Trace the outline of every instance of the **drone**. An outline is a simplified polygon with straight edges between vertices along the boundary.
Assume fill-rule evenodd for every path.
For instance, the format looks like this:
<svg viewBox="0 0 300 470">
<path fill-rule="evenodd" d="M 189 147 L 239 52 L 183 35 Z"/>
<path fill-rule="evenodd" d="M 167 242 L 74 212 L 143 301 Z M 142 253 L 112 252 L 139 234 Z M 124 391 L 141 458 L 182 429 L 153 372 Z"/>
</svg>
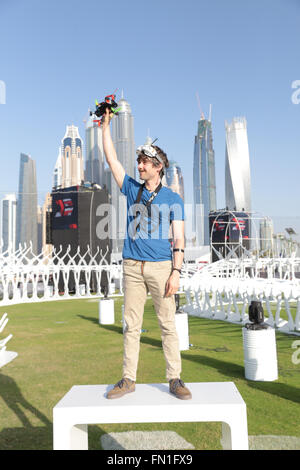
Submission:
<svg viewBox="0 0 300 470">
<path fill-rule="evenodd" d="M 99 104 L 97 100 L 95 100 L 96 105 L 96 109 L 94 112 L 90 112 L 90 116 L 96 115 L 99 118 L 101 118 L 105 112 L 107 108 L 113 113 L 118 116 L 118 112 L 121 108 L 119 107 L 118 109 L 118 105 L 115 100 L 115 95 L 116 94 L 106 95 L 104 101 L 100 103 Z M 101 119 L 96 119 L 92 121 L 94 122 L 98 122 L 98 126 L 100 127 L 101 123 Z"/>
</svg>

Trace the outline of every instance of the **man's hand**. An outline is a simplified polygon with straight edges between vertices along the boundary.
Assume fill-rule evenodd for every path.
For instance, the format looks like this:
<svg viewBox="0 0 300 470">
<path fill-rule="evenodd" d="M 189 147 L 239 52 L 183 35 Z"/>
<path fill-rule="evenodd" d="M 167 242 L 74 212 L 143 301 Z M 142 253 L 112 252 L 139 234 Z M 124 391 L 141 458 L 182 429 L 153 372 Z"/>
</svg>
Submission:
<svg viewBox="0 0 300 470">
<path fill-rule="evenodd" d="M 101 122 L 103 132 L 107 127 L 109 127 L 110 122 L 113 116 L 113 113 L 110 112 L 109 108 L 106 108 L 105 112 L 102 117 Z"/>
<path fill-rule="evenodd" d="M 177 271 L 172 271 L 172 272 L 166 284 L 165 293 L 165 297 L 169 297 L 173 295 L 178 291 L 180 284 L 180 273 Z"/>
</svg>

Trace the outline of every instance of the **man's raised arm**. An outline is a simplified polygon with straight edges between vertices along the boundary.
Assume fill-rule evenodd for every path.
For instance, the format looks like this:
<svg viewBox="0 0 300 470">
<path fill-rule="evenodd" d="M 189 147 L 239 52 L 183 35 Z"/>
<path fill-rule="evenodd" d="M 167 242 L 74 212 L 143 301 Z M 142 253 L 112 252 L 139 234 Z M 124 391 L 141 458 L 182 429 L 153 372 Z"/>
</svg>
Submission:
<svg viewBox="0 0 300 470">
<path fill-rule="evenodd" d="M 119 187 L 122 188 L 123 182 L 125 175 L 125 170 L 121 164 L 118 160 L 117 156 L 112 140 L 110 130 L 110 124 L 111 116 L 108 107 L 101 121 L 102 129 L 103 143 L 103 147 L 107 162 L 111 170 L 115 180 Z"/>
</svg>

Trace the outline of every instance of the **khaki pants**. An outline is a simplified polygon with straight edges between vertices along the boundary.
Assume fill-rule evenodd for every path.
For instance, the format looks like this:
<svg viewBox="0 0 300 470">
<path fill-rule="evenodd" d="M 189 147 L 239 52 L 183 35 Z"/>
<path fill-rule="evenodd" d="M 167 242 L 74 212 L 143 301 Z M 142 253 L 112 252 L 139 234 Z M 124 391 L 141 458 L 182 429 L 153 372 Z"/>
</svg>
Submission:
<svg viewBox="0 0 300 470">
<path fill-rule="evenodd" d="M 175 323 L 175 313 L 176 309 L 174 295 L 170 297 L 165 297 L 165 285 L 171 273 L 172 265 L 171 261 L 154 262 L 144 261 L 139 261 L 131 259 L 123 259 L 124 281 L 125 304 L 124 313 L 124 318 L 126 325 L 124 333 L 123 377 L 136 381 L 136 377 L 139 354 L 140 342 L 140 331 L 142 326 L 144 309 L 148 289 L 151 294 L 161 331 L 162 343 L 166 365 L 166 375 L 168 381 L 174 378 L 180 378 L 181 368 L 181 359 L 179 347 L 179 343 Z"/>
</svg>

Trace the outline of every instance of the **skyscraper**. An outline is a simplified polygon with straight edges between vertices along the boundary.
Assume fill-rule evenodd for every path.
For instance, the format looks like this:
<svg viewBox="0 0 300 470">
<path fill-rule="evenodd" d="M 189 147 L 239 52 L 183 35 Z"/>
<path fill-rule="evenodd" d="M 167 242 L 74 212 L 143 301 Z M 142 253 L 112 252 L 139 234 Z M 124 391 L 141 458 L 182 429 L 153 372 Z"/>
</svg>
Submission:
<svg viewBox="0 0 300 470">
<path fill-rule="evenodd" d="M 1 200 L 0 207 L 0 238 L 2 242 L 2 254 L 9 249 L 13 252 L 16 247 L 16 210 L 17 202 L 15 194 L 8 194 Z"/>
<path fill-rule="evenodd" d="M 53 177 L 53 188 L 60 188 L 62 185 L 62 158 L 61 147 L 59 147 L 59 151 L 57 159 L 54 170 Z"/>
<path fill-rule="evenodd" d="M 163 178 L 162 180 L 162 184 L 166 186 L 172 190 L 173 191 L 179 194 L 184 201 L 184 185 L 182 173 L 181 169 L 178 164 L 174 161 L 170 160 L 169 163 L 169 167 L 165 169 L 165 173 Z"/>
<path fill-rule="evenodd" d="M 86 150 L 85 173 L 85 181 L 88 181 L 92 183 L 96 183 L 102 187 L 103 187 L 105 183 L 104 166 L 104 156 L 102 138 L 102 127 L 98 125 L 98 122 L 94 123 L 92 117 L 86 122 Z"/>
<path fill-rule="evenodd" d="M 42 252 L 43 244 L 42 246 L 43 227 L 42 206 L 37 206 L 37 253 L 41 253 Z"/>
<path fill-rule="evenodd" d="M 119 160 L 128 175 L 135 178 L 135 165 L 136 159 L 134 137 L 134 119 L 132 115 L 130 105 L 123 97 L 118 102 L 119 111 L 117 115 L 112 118 L 112 138 L 116 151 Z M 113 208 L 112 227 L 112 234 L 113 242 L 112 246 L 113 252 L 120 252 L 122 251 L 124 239 L 126 231 L 126 197 L 121 194 L 120 190 L 112 176 L 111 177 L 111 203 Z"/>
<path fill-rule="evenodd" d="M 52 245 L 51 245 L 49 240 L 47 239 L 51 237 L 50 233 L 50 229 L 51 225 L 50 224 L 48 225 L 50 217 L 50 213 L 52 212 L 52 198 L 50 193 L 46 193 L 45 199 L 44 203 L 42 207 L 42 248 L 45 255 L 46 256 L 51 254 L 52 249 Z"/>
<path fill-rule="evenodd" d="M 84 179 L 83 160 L 83 143 L 78 130 L 76 126 L 70 125 L 72 126 L 67 126 L 66 132 L 64 138 L 62 139 L 61 156 L 62 178 L 62 188 L 73 186 L 80 185 Z"/>
<path fill-rule="evenodd" d="M 118 102 L 118 106 L 120 109 L 117 116 L 112 119 L 112 137 L 118 157 L 126 172 L 129 176 L 134 177 L 136 160 L 134 137 L 134 120 L 129 103 L 122 97 Z"/>
<path fill-rule="evenodd" d="M 250 171 L 250 164 L 247 131 L 247 125 L 245 117 L 234 118 L 230 124 L 225 121 L 226 135 L 225 179 L 225 186 L 226 206 L 229 210 L 240 211 L 251 211 Z"/>
<path fill-rule="evenodd" d="M 19 192 L 17 207 L 17 249 L 19 244 L 26 244 L 28 247 L 32 242 L 32 248 L 34 253 L 37 253 L 37 194 L 36 171 L 35 161 L 28 155 L 21 153 L 20 160 L 19 183 Z"/>
<path fill-rule="evenodd" d="M 209 226 L 209 212 L 216 209 L 216 194 L 215 171 L 215 162 L 213 146 L 211 119 L 206 120 L 203 114 L 201 118 L 198 122 L 198 129 L 194 144 L 193 184 L 194 188 L 194 228 L 196 236 L 196 245 L 209 245 L 210 241 Z"/>
<path fill-rule="evenodd" d="M 274 242 L 274 229 L 273 220 L 268 217 L 264 217 L 260 222 L 259 230 L 260 244 L 260 249 L 265 255 L 267 251 L 269 256 L 273 254 Z"/>
</svg>

